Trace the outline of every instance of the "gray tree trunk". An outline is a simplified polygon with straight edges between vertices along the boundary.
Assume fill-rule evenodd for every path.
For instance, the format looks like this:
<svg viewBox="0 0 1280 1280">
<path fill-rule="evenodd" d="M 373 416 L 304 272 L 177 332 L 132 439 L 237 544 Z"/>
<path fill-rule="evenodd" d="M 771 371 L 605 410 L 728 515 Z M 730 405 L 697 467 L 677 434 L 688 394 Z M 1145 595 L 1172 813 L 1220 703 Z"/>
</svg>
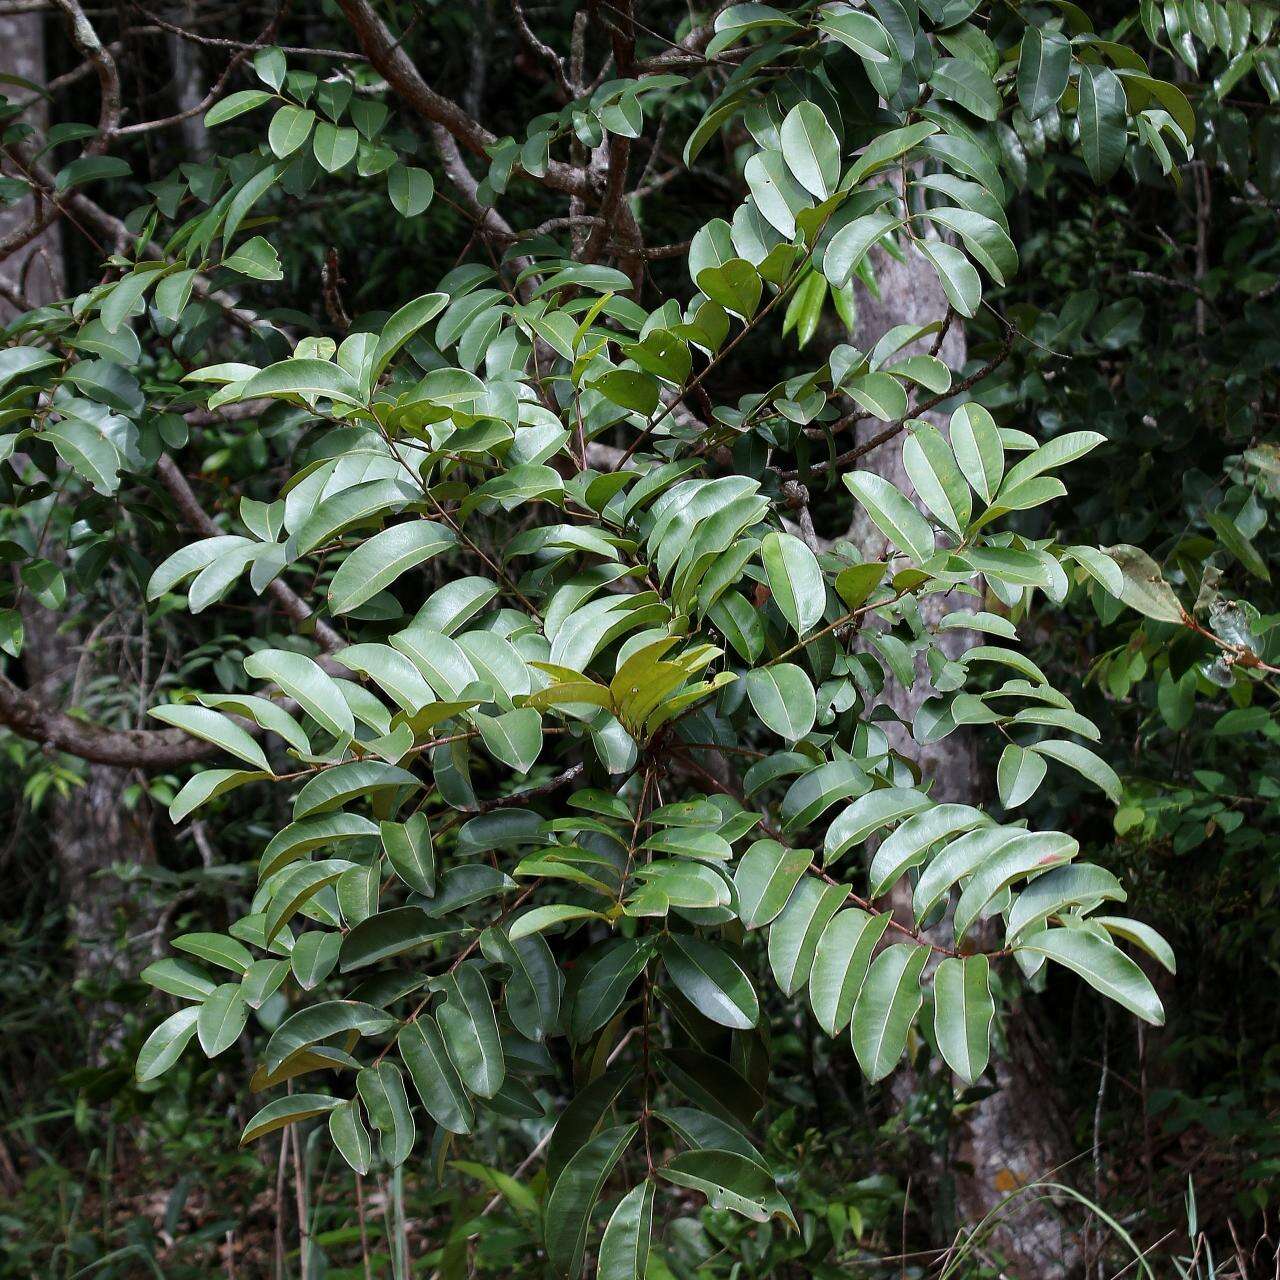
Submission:
<svg viewBox="0 0 1280 1280">
<path fill-rule="evenodd" d="M 129 776 L 126 770 L 90 763 L 81 770 L 82 783 L 64 797 L 51 791 L 46 801 L 48 847 L 58 870 L 67 905 L 69 930 L 75 950 L 77 977 L 105 983 L 133 974 L 137 967 L 127 948 L 119 945 L 132 916 L 145 908 L 146 899 L 111 869 L 136 865 L 146 857 L 150 846 L 146 828 L 120 801 Z M 93 671 L 95 656 L 82 631 L 64 624 L 67 614 L 47 610 L 27 597 L 22 608 L 25 637 L 23 663 L 29 687 L 38 688 L 52 705 L 71 706 L 76 687 Z M 45 305 L 64 295 L 61 229 L 56 222 L 32 242 L 0 262 L 0 283 L 29 307 Z M 44 18 L 35 13 L 0 17 L 0 69 L 39 84 L 45 83 Z M 26 223 L 34 209 L 29 199 L 0 210 L 0 236 Z M 42 106 L 36 106 L 26 118 L 39 128 L 48 124 Z M 0 317 L 6 324 L 19 309 L 0 297 Z M 59 559 L 52 547 L 44 548 L 49 559 Z"/>
<path fill-rule="evenodd" d="M 1069 1156 L 1047 1062 L 1036 1054 L 1030 1029 L 1015 1013 L 1006 1020 L 1008 1050 L 993 1065 L 999 1090 L 969 1109 L 951 1153 L 951 1163 L 962 1168 L 956 1179 L 956 1210 L 960 1222 L 975 1225 L 1019 1187 L 1052 1174 Z M 903 263 L 879 253 L 875 262 L 879 299 L 860 289 L 855 344 L 868 351 L 887 330 L 898 324 L 925 324 L 942 319 L 947 310 L 947 301 L 929 264 L 911 249 Z M 996 1248 L 1012 1263 L 1012 1274 L 1024 1280 L 1057 1280 L 1069 1273 L 1079 1253 L 1071 1230 L 1048 1200 L 1038 1199 L 1017 1206 L 995 1237 Z M 982 799 L 984 788 L 974 731 L 962 729 L 935 743 L 913 751 L 936 800 L 976 804 Z M 891 680 L 883 698 L 909 726 L 922 703 L 934 693 L 922 658 L 910 690 Z M 901 439 L 883 445 L 859 461 L 858 466 L 878 473 L 915 498 L 901 459 Z M 860 510 L 848 536 L 868 560 L 884 554 L 885 539 Z M 922 605 L 925 623 L 933 626 L 948 612 L 982 607 L 974 597 L 949 592 Z M 957 319 L 950 327 L 938 355 L 952 370 L 961 369 L 967 355 L 963 326 Z M 942 650 L 955 659 L 973 640 L 973 633 L 950 629 L 941 635 Z M 882 423 L 860 423 L 860 440 L 875 435 Z M 912 352 L 928 352 L 936 338 L 927 337 L 908 349 Z M 923 415 L 945 432 L 946 418 L 932 413 Z M 910 918 L 910 902 L 893 904 Z M 906 1077 L 900 1087 L 908 1095 L 913 1083 Z"/>
</svg>

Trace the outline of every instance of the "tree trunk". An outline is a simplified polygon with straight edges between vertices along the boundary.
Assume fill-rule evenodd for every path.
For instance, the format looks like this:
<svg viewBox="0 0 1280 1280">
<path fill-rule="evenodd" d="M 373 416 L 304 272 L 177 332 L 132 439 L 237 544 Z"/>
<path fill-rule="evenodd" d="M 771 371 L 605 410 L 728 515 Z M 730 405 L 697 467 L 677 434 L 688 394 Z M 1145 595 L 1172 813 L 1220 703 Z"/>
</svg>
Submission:
<svg viewBox="0 0 1280 1280">
<path fill-rule="evenodd" d="M 146 900 L 110 869 L 117 866 L 137 866 L 150 844 L 145 826 L 120 801 L 129 776 L 126 770 L 89 763 L 81 771 L 82 782 L 64 796 L 52 789 L 45 799 L 49 850 L 57 867 L 65 899 L 77 977 L 105 985 L 133 974 L 137 967 L 127 948 L 120 945 L 124 925 Z M 66 615 L 43 608 L 27 596 L 22 606 L 25 639 L 22 661 L 28 687 L 39 688 L 52 705 L 73 705 L 80 667 L 89 672 L 95 657 L 82 631 L 60 625 Z M 0 262 L 0 281 L 9 296 L 0 300 L 0 317 L 7 323 L 22 307 L 37 307 L 58 300 L 65 291 L 60 230 L 56 222 L 27 245 Z M 37 13 L 0 17 L 0 69 L 41 85 L 45 81 L 44 18 Z M 0 210 L 0 236 L 26 223 L 33 213 L 33 201 L 25 200 Z M 40 104 L 26 118 L 41 129 L 47 125 L 47 114 Z M 55 549 L 46 545 L 45 555 L 58 561 Z"/>
<path fill-rule="evenodd" d="M 1014 1009 L 1006 1020 L 1008 1050 L 993 1063 L 999 1090 L 968 1109 L 950 1155 L 956 1171 L 955 1200 L 959 1221 L 973 1226 L 999 1205 L 1012 1190 L 1052 1174 L 1069 1156 L 1047 1063 L 1036 1056 L 1026 1018 Z M 947 302 L 934 273 L 923 257 L 909 249 L 905 263 L 879 253 L 875 262 L 879 299 L 860 289 L 855 344 L 867 351 L 894 325 L 931 323 L 947 315 Z M 1019 1280 L 1057 1280 L 1069 1272 L 1078 1253 L 1071 1231 L 1048 1200 L 1019 1204 L 995 1237 L 996 1250 L 1009 1259 Z M 913 750 L 935 800 L 977 804 L 984 792 L 974 731 L 961 728 L 940 742 Z M 934 693 L 922 657 L 911 689 L 890 680 L 883 698 L 909 726 L 923 702 Z M 902 465 L 900 438 L 872 451 L 858 465 L 882 475 L 914 498 L 914 491 Z M 923 602 L 924 623 L 933 627 L 948 612 L 982 607 L 974 597 L 951 592 Z M 868 560 L 884 554 L 885 540 L 860 509 L 848 536 Z M 963 324 L 954 319 L 937 354 L 955 372 L 967 359 Z M 938 639 L 947 657 L 956 658 L 974 641 L 973 633 L 947 629 Z M 936 338 L 933 334 L 901 353 L 928 353 Z M 882 423 L 859 423 L 862 440 L 876 434 Z M 946 432 L 946 418 L 930 412 L 923 416 Z M 900 1086 L 908 1096 L 913 1084 L 906 1076 Z M 893 905 L 910 915 L 910 901 Z M 897 747 L 907 739 L 902 731 Z"/>
</svg>

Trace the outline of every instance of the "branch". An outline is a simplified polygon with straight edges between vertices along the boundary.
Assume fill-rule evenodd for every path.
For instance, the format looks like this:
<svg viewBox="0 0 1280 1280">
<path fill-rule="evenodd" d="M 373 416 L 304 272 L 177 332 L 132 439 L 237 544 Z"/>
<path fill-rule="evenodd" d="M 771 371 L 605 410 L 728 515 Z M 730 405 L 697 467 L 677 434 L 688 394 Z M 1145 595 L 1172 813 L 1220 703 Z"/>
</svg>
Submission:
<svg viewBox="0 0 1280 1280">
<path fill-rule="evenodd" d="M 63 751 L 90 762 L 120 766 L 160 769 L 186 764 L 212 755 L 217 748 L 180 730 L 113 730 L 48 707 L 33 695 L 20 689 L 5 676 L 0 674 L 0 722 L 16 734 L 49 748 Z"/>
<path fill-rule="evenodd" d="M 121 112 L 121 86 L 114 57 L 101 41 L 77 0 L 53 0 L 70 20 L 72 39 L 77 48 L 94 67 L 98 77 L 100 90 L 100 108 L 97 134 L 87 142 L 82 154 L 91 155 L 104 153 L 118 129 Z"/>
<path fill-rule="evenodd" d="M 445 129 L 460 143 L 475 154 L 488 158 L 487 148 L 498 141 L 495 135 L 465 113 L 459 105 L 431 88 L 414 63 L 378 16 L 369 0 L 339 0 L 340 7 L 350 23 L 362 48 L 372 64 L 409 107 L 425 119 Z M 591 193 L 590 179 L 586 171 L 553 159 L 538 180 L 550 188 L 578 196 L 585 196 Z"/>
<path fill-rule="evenodd" d="M 572 101 L 576 96 L 566 73 L 564 62 L 556 52 L 536 35 L 529 23 L 520 0 L 510 0 L 512 11 L 518 33 L 528 48 L 545 62 L 551 69 L 557 84 L 566 101 Z"/>
<path fill-rule="evenodd" d="M 146 16 L 156 27 L 185 41 L 207 47 L 235 49 L 251 52 L 267 47 L 272 43 L 267 36 L 261 36 L 257 41 L 249 42 L 229 38 L 202 35 L 164 19 L 135 0 L 133 7 Z M 336 49 L 286 45 L 278 45 L 282 52 L 297 56 L 305 56 L 364 63 L 368 61 L 366 56 L 355 51 Z M 278 22 L 278 17 L 272 24 L 273 31 Z"/>
</svg>

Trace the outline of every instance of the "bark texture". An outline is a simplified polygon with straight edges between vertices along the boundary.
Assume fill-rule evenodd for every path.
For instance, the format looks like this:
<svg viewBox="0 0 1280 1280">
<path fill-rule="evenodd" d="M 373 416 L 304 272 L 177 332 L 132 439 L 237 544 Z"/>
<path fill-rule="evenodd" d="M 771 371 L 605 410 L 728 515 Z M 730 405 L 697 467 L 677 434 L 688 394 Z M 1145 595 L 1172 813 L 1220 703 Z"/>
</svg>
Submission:
<svg viewBox="0 0 1280 1280">
<path fill-rule="evenodd" d="M 952 1150 L 952 1163 L 964 1170 L 956 1179 L 956 1210 L 960 1221 L 975 1225 L 1019 1187 L 1052 1174 L 1071 1154 L 1061 1127 L 1048 1064 L 1036 1054 L 1024 1014 L 1007 1018 L 1008 1051 L 994 1056 L 999 1091 L 968 1109 Z M 855 344 L 866 351 L 895 324 L 926 324 L 945 316 L 948 305 L 931 267 L 911 249 L 903 262 L 880 253 L 875 264 L 880 298 L 860 290 Z M 1047 1199 L 1014 1206 L 995 1238 L 999 1250 L 1013 1265 L 1012 1274 L 1023 1280 L 1059 1280 L 1070 1273 L 1079 1254 L 1071 1229 Z M 936 800 L 965 803 L 981 802 L 985 790 L 974 731 L 961 729 L 935 744 L 912 749 Z M 909 726 L 923 702 L 934 693 L 922 658 L 910 690 L 891 680 L 883 698 Z M 914 498 L 913 489 L 901 462 L 901 437 L 869 453 L 858 466 L 876 472 Z M 860 510 L 848 536 L 868 560 L 884 554 L 883 536 Z M 933 626 L 948 612 L 981 607 L 974 597 L 950 592 L 923 603 L 925 624 Z M 938 354 L 955 373 L 967 359 L 963 324 L 953 321 Z M 973 640 L 973 633 L 953 629 L 942 634 L 941 645 L 949 657 L 958 657 Z M 859 424 L 859 443 L 879 433 L 883 425 L 873 421 Z M 928 336 L 903 353 L 928 352 L 937 336 Z M 922 415 L 946 432 L 946 417 L 929 413 Z M 912 1086 L 906 1077 L 898 1085 L 908 1095 Z M 910 916 L 910 902 L 893 904 Z"/>
</svg>

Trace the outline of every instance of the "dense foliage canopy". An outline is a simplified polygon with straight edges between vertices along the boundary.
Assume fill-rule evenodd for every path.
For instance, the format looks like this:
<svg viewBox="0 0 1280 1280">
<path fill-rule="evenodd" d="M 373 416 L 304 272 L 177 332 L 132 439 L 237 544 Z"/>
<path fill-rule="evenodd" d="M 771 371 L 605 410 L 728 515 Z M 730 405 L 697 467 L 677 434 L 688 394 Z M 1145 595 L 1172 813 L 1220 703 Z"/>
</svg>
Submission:
<svg viewBox="0 0 1280 1280">
<path fill-rule="evenodd" d="M 206 841 L 213 830 L 257 861 L 235 909 L 158 931 L 171 950 L 140 972 L 152 991 L 131 1088 L 146 1094 L 251 1040 L 254 1062 L 238 1076 L 243 1143 L 304 1130 L 361 1176 L 471 1177 L 502 1198 L 552 1275 L 694 1275 L 688 1208 L 703 1197 L 725 1248 L 770 1269 L 769 1242 L 812 1275 L 862 1232 L 862 1209 L 817 1214 L 760 1127 L 795 1068 L 774 1069 L 797 1019 L 826 1062 L 875 1084 L 907 1060 L 954 1118 L 1005 1088 L 1021 1011 L 1072 973 L 1092 989 L 1106 1086 L 1109 1029 L 1163 1025 L 1177 949 L 1159 932 L 1160 892 L 1188 897 L 1176 934 L 1212 933 L 1211 908 L 1151 851 L 1216 848 L 1205 878 L 1272 898 L 1277 866 L 1267 838 L 1280 788 L 1267 769 L 1280 649 L 1268 592 L 1277 482 L 1273 250 L 1280 140 L 1265 109 L 1280 92 L 1271 7 L 1196 0 L 1102 18 L 1069 3 L 1014 6 L 955 0 L 730 6 L 695 17 L 604 3 L 536 32 L 518 3 L 491 69 L 537 65 L 537 91 L 488 87 L 495 127 L 436 87 L 430 52 L 458 16 L 343 0 L 315 22 L 343 50 L 289 45 L 280 14 L 173 120 L 132 120 L 119 53 L 74 0 L 55 0 L 98 90 L 97 123 L 27 124 L 34 83 L 11 90 L 4 196 L 25 215 L 0 243 L 11 256 L 74 225 L 107 255 L 82 281 L 15 315 L 0 360 L 9 578 L 0 588 L 0 717 L 16 736 L 83 762 L 140 771 L 131 783 Z M 98 610 L 165 638 L 161 673 L 103 682 L 90 715 L 56 708 L 33 647 L 46 612 Z M 1123 191 L 1166 204 L 1191 189 L 1194 269 L 1160 225 L 1138 245 Z M 209 149 L 143 172 L 129 140 L 202 120 Z M 1211 166 L 1238 184 L 1240 210 L 1210 270 Z M 444 1274 L 462 1274 L 476 1228 L 460 1216 L 437 1243 Z M 1197 960 L 1247 971 L 1248 925 L 1229 944 L 1200 937 Z M 1240 1183 L 1232 1211 L 1266 1207 L 1265 1169 Z M 71 765 L 36 769 L 41 794 L 77 786 Z M 539 1136 L 512 1160 L 487 1155 L 514 1130 Z M 1272 906 L 1252 916 L 1273 972 Z M 320 1276 L 320 1245 L 302 1241 L 302 1271 Z"/>
</svg>

